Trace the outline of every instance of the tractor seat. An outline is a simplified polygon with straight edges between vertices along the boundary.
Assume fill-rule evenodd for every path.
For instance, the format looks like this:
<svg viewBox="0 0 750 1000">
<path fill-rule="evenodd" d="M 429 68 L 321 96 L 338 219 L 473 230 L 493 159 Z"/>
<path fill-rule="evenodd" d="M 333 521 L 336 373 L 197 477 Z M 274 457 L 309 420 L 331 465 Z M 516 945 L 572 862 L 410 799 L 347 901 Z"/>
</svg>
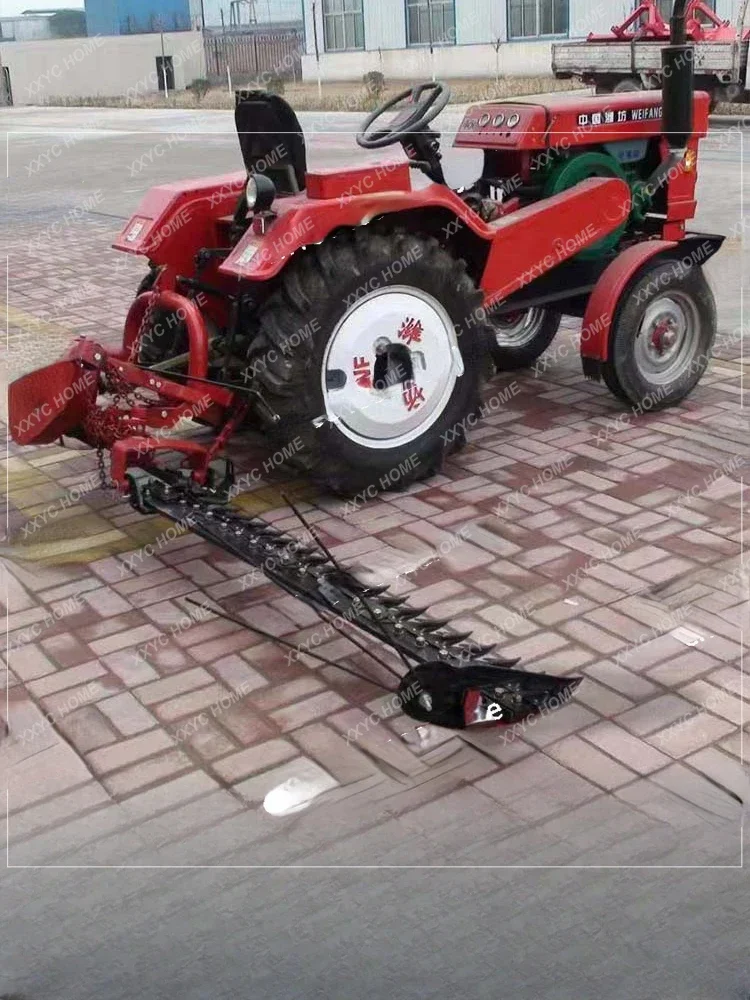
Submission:
<svg viewBox="0 0 750 1000">
<path fill-rule="evenodd" d="M 243 160 L 248 173 L 266 174 L 273 182 L 279 195 L 298 194 L 306 189 L 306 152 L 304 135 L 296 114 L 287 102 L 279 96 L 261 90 L 235 91 L 235 123 Z"/>
</svg>

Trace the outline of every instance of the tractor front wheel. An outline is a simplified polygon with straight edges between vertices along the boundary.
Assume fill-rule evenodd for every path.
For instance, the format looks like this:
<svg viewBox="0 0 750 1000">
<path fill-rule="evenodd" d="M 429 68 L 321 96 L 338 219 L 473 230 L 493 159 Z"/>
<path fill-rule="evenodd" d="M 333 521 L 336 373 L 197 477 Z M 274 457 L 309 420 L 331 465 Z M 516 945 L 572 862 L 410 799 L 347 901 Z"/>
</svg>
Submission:
<svg viewBox="0 0 750 1000">
<path fill-rule="evenodd" d="M 716 306 L 713 294 L 702 270 L 698 265 L 688 266 L 678 260 L 661 260 L 644 270 L 620 300 L 610 331 L 609 354 L 602 371 L 605 382 L 617 397 L 643 410 L 658 410 L 677 403 L 687 396 L 700 380 L 709 362 L 717 328 Z"/>
<path fill-rule="evenodd" d="M 531 365 L 547 348 L 555 337 L 561 322 L 561 314 L 553 310 L 539 307 L 525 309 L 488 318 L 492 337 L 492 355 L 498 372 L 517 370 Z"/>
<path fill-rule="evenodd" d="M 488 334 L 483 318 L 482 295 L 467 274 L 465 265 L 440 248 L 438 241 L 401 232 L 382 234 L 366 229 L 341 233 L 295 257 L 282 276 L 280 285 L 260 311 L 259 331 L 249 346 L 248 361 L 256 384 L 279 420 L 265 419 L 265 432 L 292 465 L 337 494 L 373 496 L 381 490 L 400 489 L 439 470 L 445 456 L 460 445 L 478 407 L 479 379 L 488 365 Z"/>
</svg>

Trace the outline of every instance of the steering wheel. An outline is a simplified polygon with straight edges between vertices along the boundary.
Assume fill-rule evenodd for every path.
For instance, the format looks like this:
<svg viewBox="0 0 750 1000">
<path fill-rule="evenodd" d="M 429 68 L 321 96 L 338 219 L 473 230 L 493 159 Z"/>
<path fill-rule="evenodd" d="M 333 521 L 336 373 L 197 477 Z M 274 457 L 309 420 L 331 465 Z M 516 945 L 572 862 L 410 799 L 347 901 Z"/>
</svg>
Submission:
<svg viewBox="0 0 750 1000">
<path fill-rule="evenodd" d="M 438 81 L 422 83 L 401 92 L 374 111 L 366 120 L 356 138 L 357 143 L 364 149 L 379 149 L 403 140 L 413 133 L 420 131 L 437 117 L 450 101 L 451 91 L 447 84 Z M 375 122 L 389 111 L 396 109 L 404 102 L 408 102 L 390 122 L 377 129 L 372 129 Z"/>
</svg>

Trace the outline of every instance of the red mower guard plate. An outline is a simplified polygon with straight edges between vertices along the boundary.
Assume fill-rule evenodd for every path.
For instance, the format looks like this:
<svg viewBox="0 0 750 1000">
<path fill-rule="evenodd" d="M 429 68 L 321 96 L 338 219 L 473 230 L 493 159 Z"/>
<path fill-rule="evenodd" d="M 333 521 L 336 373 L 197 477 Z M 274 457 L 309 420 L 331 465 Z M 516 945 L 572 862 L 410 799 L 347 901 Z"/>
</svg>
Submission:
<svg viewBox="0 0 750 1000">
<path fill-rule="evenodd" d="M 71 360 L 63 360 L 34 371 L 12 382 L 8 390 L 8 405 L 11 437 L 16 443 L 23 445 L 51 443 L 80 424 L 85 414 L 96 403 L 98 372 Z"/>
</svg>

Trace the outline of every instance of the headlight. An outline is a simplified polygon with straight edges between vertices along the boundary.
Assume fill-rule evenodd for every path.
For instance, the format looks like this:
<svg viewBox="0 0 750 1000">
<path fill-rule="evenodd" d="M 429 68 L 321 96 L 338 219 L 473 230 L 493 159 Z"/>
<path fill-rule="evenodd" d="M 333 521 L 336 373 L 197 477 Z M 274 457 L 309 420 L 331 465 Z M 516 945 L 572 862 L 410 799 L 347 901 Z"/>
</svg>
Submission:
<svg viewBox="0 0 750 1000">
<path fill-rule="evenodd" d="M 254 208 L 257 198 L 257 183 L 254 176 L 250 175 L 248 179 L 246 187 L 246 197 L 248 210 L 252 210 Z"/>
<path fill-rule="evenodd" d="M 267 176 L 260 174 L 251 174 L 248 178 L 246 189 L 247 206 L 249 211 L 265 211 L 269 209 L 275 199 L 276 191 L 274 184 Z"/>
</svg>

